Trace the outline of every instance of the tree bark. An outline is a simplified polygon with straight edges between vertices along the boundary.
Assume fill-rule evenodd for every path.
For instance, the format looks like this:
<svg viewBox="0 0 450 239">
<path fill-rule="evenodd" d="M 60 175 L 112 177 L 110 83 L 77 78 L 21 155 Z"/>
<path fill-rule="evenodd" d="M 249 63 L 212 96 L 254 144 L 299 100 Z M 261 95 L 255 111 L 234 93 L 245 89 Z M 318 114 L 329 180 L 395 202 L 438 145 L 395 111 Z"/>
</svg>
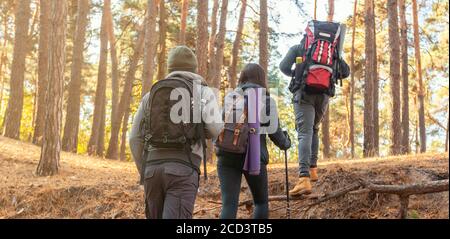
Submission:
<svg viewBox="0 0 450 239">
<path fill-rule="evenodd" d="M 198 62 L 198 72 L 203 78 L 207 79 L 208 63 L 208 58 L 207 60 L 208 52 L 208 1 L 197 1 L 197 9 L 198 13 L 197 18 L 197 32 L 196 51 Z"/>
<path fill-rule="evenodd" d="M 62 141 L 62 150 L 75 153 L 77 152 L 80 109 L 81 102 L 80 101 L 82 78 L 82 70 L 84 62 L 83 52 L 84 51 L 86 28 L 88 23 L 89 5 L 89 0 L 78 0 L 78 7 L 73 50 L 72 56 L 71 79 L 68 88 L 68 97 L 66 115 L 66 120 L 64 128 L 64 133 Z"/>
<path fill-rule="evenodd" d="M 449 138 L 450 122 L 450 110 L 448 110 L 447 115 L 447 126 L 446 135 L 445 148 L 445 152 L 449 152 Z"/>
<path fill-rule="evenodd" d="M 363 153 L 364 157 L 369 157 L 374 156 L 374 135 L 373 112 L 373 98 L 374 76 L 375 71 L 373 62 L 376 58 L 376 53 L 374 48 L 373 50 L 373 42 L 375 39 L 373 28 L 374 30 L 375 26 L 373 0 L 365 0 L 365 57 L 366 55 L 365 64 L 366 65 L 365 72 L 364 99 L 364 134 Z"/>
<path fill-rule="evenodd" d="M 391 125 L 391 154 L 396 155 L 401 154 L 401 120 L 400 113 L 401 109 L 400 98 L 400 44 L 398 22 L 398 12 L 397 0 L 388 0 L 387 6 L 388 14 L 389 38 L 390 60 L 390 79 L 392 103 L 391 114 L 392 112 Z"/>
<path fill-rule="evenodd" d="M 406 13 L 406 9 L 405 0 L 399 0 L 399 8 L 400 26 L 401 58 L 401 65 L 402 87 L 402 120 L 401 118 L 402 129 L 401 152 L 404 154 L 410 154 L 409 133 L 409 75 L 408 68 L 408 43 Z"/>
<path fill-rule="evenodd" d="M 155 60 L 154 62 L 155 57 L 157 41 L 156 40 L 157 33 L 156 32 L 156 23 L 158 4 L 158 0 L 148 0 L 147 5 L 147 14 L 144 27 L 145 36 L 144 57 L 143 63 L 142 82 L 142 97 L 149 92 L 152 86 L 154 74 L 155 64 Z"/>
<path fill-rule="evenodd" d="M 351 61 L 351 76 L 350 97 L 350 134 L 351 154 L 352 158 L 355 158 L 355 119 L 354 112 L 355 90 L 355 48 L 356 26 L 356 22 L 358 1 L 356 0 L 354 2 L 353 16 L 352 19 L 352 30 Z"/>
<path fill-rule="evenodd" d="M 223 65 L 224 51 L 225 38 L 226 30 L 226 26 L 228 11 L 228 0 L 222 0 L 221 13 L 220 17 L 219 30 L 215 44 L 216 49 L 215 56 L 212 61 L 214 61 L 214 67 L 212 81 L 213 82 L 212 86 L 217 89 L 221 88 L 220 87 L 221 79 L 221 70 Z"/>
<path fill-rule="evenodd" d="M 62 111 L 63 89 L 64 80 L 65 60 L 66 33 L 67 5 L 65 0 L 53 0 L 50 2 L 51 6 L 51 25 L 49 49 L 49 71 L 47 88 L 45 128 L 43 136 L 43 140 L 40 159 L 36 172 L 37 175 L 42 176 L 48 176 L 58 173 L 61 147 L 61 140 L 60 135 L 62 120 Z"/>
<path fill-rule="evenodd" d="M 36 117 L 34 126 L 33 143 L 38 145 L 42 145 L 42 139 L 43 131 L 45 123 L 45 114 L 46 104 L 45 102 L 46 90 L 48 79 L 48 54 L 49 50 L 48 43 L 49 45 L 50 19 L 50 2 L 47 0 L 40 0 L 39 40 L 38 55 L 38 76 L 37 99 L 37 106 Z"/>
<path fill-rule="evenodd" d="M 181 23 L 179 39 L 179 45 L 185 45 L 186 43 L 186 35 L 187 19 L 189 8 L 189 0 L 182 0 L 181 17 Z"/>
<path fill-rule="evenodd" d="M 237 70 L 237 66 L 239 61 L 240 55 L 239 57 L 239 52 L 241 48 L 242 35 L 244 26 L 245 15 L 247 6 L 247 0 L 241 0 L 241 8 L 239 16 L 238 25 L 234 42 L 233 44 L 231 61 L 230 72 L 230 86 L 232 89 L 236 88 L 237 82 L 237 77 L 238 75 Z"/>
<path fill-rule="evenodd" d="M 160 16 L 159 23 L 159 41 L 158 62 L 158 69 L 157 80 L 160 80 L 165 78 L 167 70 L 166 48 L 167 28 L 167 14 L 165 6 L 165 2 L 164 0 L 160 0 L 159 12 Z"/>
<path fill-rule="evenodd" d="M 427 148 L 426 141 L 426 135 L 425 114 L 425 110 L 424 97 L 425 97 L 423 80 L 422 73 L 421 57 L 420 46 L 419 29 L 418 22 L 418 13 L 417 0 L 412 0 L 413 22 L 414 36 L 415 56 L 416 66 L 418 86 L 419 119 L 420 143 L 420 152 L 425 153 Z"/>
<path fill-rule="evenodd" d="M 3 24 L 4 30 L 3 34 L 2 53 L 0 56 L 0 80 L 1 84 L 0 89 L 0 112 L 1 112 L 3 100 L 3 96 L 5 81 L 3 69 L 5 69 L 3 67 L 7 65 L 8 57 L 7 58 L 7 53 L 8 49 L 6 48 L 8 43 L 9 34 L 8 29 L 8 19 L 6 16 L 3 20 Z"/>
<path fill-rule="evenodd" d="M 126 159 L 126 152 L 127 138 L 128 124 L 130 112 L 130 108 L 129 106 L 126 110 L 122 126 L 121 140 L 120 149 L 120 154 L 119 158 L 121 161 L 125 161 Z"/>
<path fill-rule="evenodd" d="M 323 157 L 325 158 L 329 158 L 330 156 L 330 135 L 329 131 L 330 125 L 330 109 L 329 104 L 325 113 L 323 117 L 322 128 L 322 133 L 323 153 Z M 334 15 L 334 0 L 328 0 L 328 12 L 327 21 L 333 21 Z"/>
<path fill-rule="evenodd" d="M 216 45 L 216 41 L 217 35 L 216 37 L 217 31 L 217 18 L 219 6 L 219 0 L 214 0 L 211 18 L 211 30 L 209 42 L 208 58 L 210 62 L 209 61 L 208 72 L 207 81 L 211 87 L 212 83 L 213 85 L 214 69 L 216 68 L 215 55 L 216 49 L 215 51 Z"/>
<path fill-rule="evenodd" d="M 19 0 L 16 7 L 15 18 L 15 34 L 13 56 L 11 68 L 10 89 L 10 94 L 8 104 L 6 111 L 5 124 L 5 131 L 4 135 L 9 138 L 18 139 L 20 138 L 20 130 L 23 106 L 24 90 L 25 61 L 28 50 L 28 37 L 29 23 L 31 15 L 30 10 L 30 0 Z"/>
<path fill-rule="evenodd" d="M 268 34 L 269 30 L 268 21 L 268 7 L 267 0 L 260 0 L 260 24 L 259 45 L 259 63 L 266 73 L 267 76 L 268 74 L 269 56 L 269 51 Z M 268 80 L 266 76 L 266 85 Z"/>
<path fill-rule="evenodd" d="M 103 115 L 105 111 L 106 103 L 107 66 L 108 48 L 107 18 L 106 16 L 107 8 L 110 8 L 111 0 L 105 0 L 104 2 L 101 27 L 100 32 L 100 56 L 98 70 L 97 81 L 97 85 L 94 106 L 94 113 L 91 134 L 90 139 L 88 145 L 88 154 L 91 155 L 98 154 L 99 151 L 98 146 L 103 144 L 104 138 L 100 138 L 101 131 L 104 130 L 104 123 L 102 122 L 105 118 Z"/>
<path fill-rule="evenodd" d="M 329 22 L 333 21 L 334 15 L 335 6 L 334 4 L 334 0 L 328 0 L 328 14 L 327 21 L 331 21 Z"/>
<path fill-rule="evenodd" d="M 110 7 L 105 9 L 106 10 L 107 24 L 107 31 L 110 49 L 111 69 L 111 89 L 112 93 L 111 100 L 112 101 L 111 118 L 113 118 L 117 114 L 118 102 L 119 101 L 120 83 L 118 65 L 119 65 L 116 47 L 116 39 L 114 31 L 114 24 L 111 9 Z"/>
<path fill-rule="evenodd" d="M 379 81 L 379 74 L 378 67 L 379 69 L 378 61 L 377 43 L 376 26 L 376 22 L 374 19 L 374 25 L 373 32 L 374 39 L 372 42 L 372 46 L 374 50 L 375 53 L 373 61 L 372 60 L 373 66 L 373 116 L 373 138 L 374 152 L 374 156 L 378 156 L 379 154 L 379 86 L 380 88 Z M 373 8 L 375 12 L 375 2 L 373 2 Z"/>
<path fill-rule="evenodd" d="M 135 76 L 140 57 L 143 50 L 145 36 L 142 30 L 138 37 L 137 42 L 134 48 L 134 53 L 130 61 L 129 69 L 126 76 L 123 90 L 119 104 L 118 108 L 118 112 L 116 117 L 112 118 L 111 130 L 111 134 L 109 142 L 108 149 L 106 154 L 106 158 L 111 159 L 118 159 L 119 155 L 118 143 L 119 136 L 122 120 L 123 119 L 127 109 L 130 105 L 132 92 L 133 82 L 135 80 Z"/>
</svg>

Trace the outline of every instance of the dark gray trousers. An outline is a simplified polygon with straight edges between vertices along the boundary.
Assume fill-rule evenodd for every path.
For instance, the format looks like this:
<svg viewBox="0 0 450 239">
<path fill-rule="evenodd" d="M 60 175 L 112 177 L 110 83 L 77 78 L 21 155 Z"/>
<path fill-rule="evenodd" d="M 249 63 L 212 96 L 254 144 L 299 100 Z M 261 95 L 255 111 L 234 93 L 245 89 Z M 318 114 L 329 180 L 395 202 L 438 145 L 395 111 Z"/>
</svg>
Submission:
<svg viewBox="0 0 450 239">
<path fill-rule="evenodd" d="M 145 211 L 147 219 L 191 219 L 193 215 L 193 211 L 199 184 L 199 176 L 197 172 L 191 168 L 177 163 L 168 163 L 160 165 L 147 165 L 145 172 L 145 180 L 144 184 L 145 198 Z"/>
<path fill-rule="evenodd" d="M 294 95 L 293 100 L 295 114 L 296 128 L 298 135 L 299 146 L 298 144 L 299 173 L 300 177 L 310 177 L 309 173 L 310 167 L 316 167 L 318 158 L 319 148 L 319 126 L 328 107 L 329 100 L 329 96 L 325 94 L 309 94 L 298 90 Z"/>
</svg>

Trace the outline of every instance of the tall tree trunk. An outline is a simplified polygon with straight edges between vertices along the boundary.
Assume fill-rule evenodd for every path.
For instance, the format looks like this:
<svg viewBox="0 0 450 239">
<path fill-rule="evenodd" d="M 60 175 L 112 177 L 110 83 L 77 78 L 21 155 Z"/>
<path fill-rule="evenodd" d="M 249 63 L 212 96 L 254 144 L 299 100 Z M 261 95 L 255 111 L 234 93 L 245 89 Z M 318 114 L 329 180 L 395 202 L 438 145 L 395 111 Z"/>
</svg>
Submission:
<svg viewBox="0 0 450 239">
<path fill-rule="evenodd" d="M 353 16 L 352 19 L 352 30 L 351 61 L 351 73 L 350 71 L 351 75 L 350 98 L 350 136 L 349 136 L 351 147 L 351 154 L 352 158 L 355 158 L 355 119 L 354 112 L 355 90 L 355 45 L 356 27 L 356 23 L 357 11 L 358 1 L 356 0 L 354 2 Z"/>
<path fill-rule="evenodd" d="M 158 62 L 158 69 L 157 80 L 161 80 L 162 79 L 166 76 L 167 68 L 166 50 L 167 26 L 167 14 L 164 0 L 160 0 L 159 12 L 160 16 L 159 21 L 159 41 Z"/>
<path fill-rule="evenodd" d="M 331 21 L 329 22 L 333 21 L 334 15 L 335 6 L 334 4 L 334 0 L 328 0 L 328 14 L 327 21 Z"/>
<path fill-rule="evenodd" d="M 209 40 L 208 31 L 208 1 L 197 1 L 197 32 L 196 51 L 198 62 L 198 72 L 204 79 L 208 80 L 208 44 Z M 207 140 L 206 159 L 207 161 L 212 162 L 213 152 L 213 145 L 211 140 Z M 214 6 L 216 11 L 218 8 L 217 0 L 215 0 L 215 4 Z M 212 17 L 216 19 L 216 15 Z"/>
<path fill-rule="evenodd" d="M 96 151 L 95 154 L 100 157 L 102 157 L 104 156 L 105 148 L 105 136 L 106 116 L 106 91 L 104 100 L 105 99 L 103 103 L 103 107 L 101 109 L 102 111 L 100 115 L 101 115 L 101 117 L 98 134 L 98 139 L 96 147 Z"/>
<path fill-rule="evenodd" d="M 207 78 L 208 64 L 208 58 L 207 60 L 208 52 L 208 1 L 197 1 L 197 31 L 196 52 L 198 60 L 198 72 L 202 77 Z"/>
<path fill-rule="evenodd" d="M 448 152 L 449 150 L 449 136 L 450 120 L 450 108 L 447 113 L 447 126 L 446 135 L 445 148 L 445 152 Z"/>
<path fill-rule="evenodd" d="M 329 131 L 330 125 L 330 108 L 328 104 L 323 120 L 322 125 L 322 132 L 323 152 L 323 157 L 325 158 L 329 158 L 330 156 L 330 135 Z M 334 15 L 334 0 L 328 0 L 328 12 L 327 21 L 333 21 Z"/>
<path fill-rule="evenodd" d="M 7 53 L 8 49 L 6 49 L 8 42 L 9 35 L 8 28 L 8 19 L 9 18 L 5 17 L 3 23 L 4 30 L 3 35 L 2 52 L 0 56 L 0 80 L 1 84 L 0 89 L 0 112 L 1 112 L 3 101 L 3 96 L 5 81 L 4 76 L 3 67 L 7 65 L 8 57 L 7 58 Z"/>
<path fill-rule="evenodd" d="M 128 124 L 130 112 L 130 108 L 129 106 L 126 110 L 122 126 L 121 140 L 120 147 L 120 154 L 119 159 L 123 161 L 127 160 L 126 159 L 126 150 L 127 138 Z"/>
<path fill-rule="evenodd" d="M 111 129 L 111 134 L 109 142 L 108 149 L 106 154 L 106 158 L 111 159 L 118 159 L 119 155 L 118 142 L 119 136 L 122 120 L 124 117 L 127 107 L 130 107 L 132 93 L 133 81 L 135 80 L 135 76 L 140 57 L 143 50 L 145 35 L 142 30 L 139 34 L 137 42 L 134 48 L 134 53 L 131 59 L 129 64 L 129 68 L 126 76 L 123 90 L 119 104 L 117 113 L 116 117 L 112 118 Z"/>
<path fill-rule="evenodd" d="M 373 42 L 375 38 L 373 29 L 375 28 L 374 10 L 373 5 L 373 0 L 365 0 L 365 57 L 366 57 L 365 62 L 366 67 L 365 70 L 364 98 L 364 134 L 363 153 L 364 157 L 370 157 L 374 155 L 374 135 L 373 112 L 373 91 L 374 75 L 375 71 L 373 62 L 376 57 L 376 53 L 374 48 L 373 50 Z"/>
<path fill-rule="evenodd" d="M 213 82 L 212 86 L 217 89 L 221 88 L 220 87 L 221 79 L 221 70 L 223 65 L 224 51 L 225 40 L 226 30 L 226 26 L 228 11 L 228 0 L 222 0 L 221 12 L 220 17 L 219 29 L 215 43 L 215 44 L 216 49 L 215 56 L 212 61 L 214 61 L 214 67 L 212 81 Z"/>
<path fill-rule="evenodd" d="M 50 19 L 50 1 L 46 0 L 40 0 L 39 40 L 38 61 L 38 76 L 37 99 L 37 105 L 36 118 L 34 128 L 33 143 L 41 146 L 42 142 L 43 131 L 45 123 L 45 116 L 46 102 L 45 104 L 46 89 L 48 82 L 48 54 L 49 50 L 48 43 L 49 45 Z"/>
<path fill-rule="evenodd" d="M 77 153 L 80 107 L 81 104 L 80 99 L 80 93 L 82 81 L 82 70 L 84 62 L 83 54 L 84 50 L 86 28 L 88 23 L 89 5 L 89 0 L 78 0 L 77 22 L 75 31 L 73 51 L 72 56 L 71 79 L 68 88 L 68 98 L 66 116 L 66 120 L 64 128 L 64 133 L 62 141 L 62 150 Z"/>
<path fill-rule="evenodd" d="M 112 101 L 111 118 L 114 118 L 117 113 L 118 103 L 119 99 L 120 85 L 118 65 L 119 65 L 116 47 L 116 39 L 114 31 L 114 24 L 111 9 L 110 7 L 105 9 L 106 10 L 107 24 L 107 31 L 110 49 L 111 69 L 111 94 L 112 92 L 111 101 Z"/>
<path fill-rule="evenodd" d="M 388 0 L 387 6 L 388 14 L 389 38 L 390 60 L 390 82 L 391 88 L 392 106 L 391 113 L 392 111 L 391 126 L 391 152 L 393 155 L 397 155 L 401 153 L 401 118 L 400 113 L 401 109 L 400 94 L 400 43 L 398 23 L 398 12 L 397 0 Z"/>
<path fill-rule="evenodd" d="M 20 130 L 23 105 L 24 87 L 25 62 L 28 49 L 28 37 L 29 23 L 31 15 L 30 10 L 30 0 L 19 0 L 16 7 L 15 18 L 15 34 L 13 56 L 11 68 L 10 89 L 10 94 L 8 104 L 6 111 L 5 124 L 5 136 L 11 138 L 16 139 L 20 139 Z"/>
<path fill-rule="evenodd" d="M 60 135 L 62 120 L 62 108 L 63 92 L 65 61 L 65 50 L 66 42 L 65 42 L 67 11 L 67 5 L 65 0 L 53 0 L 50 2 L 51 6 L 51 27 L 49 47 L 49 71 L 47 88 L 45 128 L 43 138 L 40 160 L 36 172 L 37 175 L 42 176 L 48 176 L 58 173 L 61 147 L 61 140 Z"/>
<path fill-rule="evenodd" d="M 219 6 L 219 0 L 214 0 L 211 18 L 211 31 L 209 41 L 208 59 L 209 59 L 208 73 L 207 80 L 211 87 L 212 83 L 213 85 L 214 72 L 217 63 L 215 61 L 216 43 L 217 35 L 216 37 L 217 31 L 217 18 Z"/>
<path fill-rule="evenodd" d="M 181 24 L 179 38 L 179 45 L 185 45 L 186 43 L 186 35 L 187 19 L 189 8 L 189 0 L 182 0 L 181 17 Z"/>
<path fill-rule="evenodd" d="M 156 33 L 156 23 L 158 4 L 158 0 L 148 0 L 147 5 L 147 14 L 144 27 L 145 37 L 144 55 L 143 66 L 144 64 L 142 75 L 142 97 L 149 91 L 152 86 L 154 74 L 155 64 L 155 53 L 157 43 L 156 38 L 157 34 Z"/>
<path fill-rule="evenodd" d="M 269 51 L 268 34 L 269 30 L 268 21 L 268 7 L 267 0 L 260 0 L 260 23 L 259 44 L 259 63 L 266 73 L 267 76 L 268 74 L 269 56 Z M 268 80 L 266 77 L 266 81 Z"/>
<path fill-rule="evenodd" d="M 417 80 L 419 85 L 418 87 L 419 119 L 420 143 L 420 152 L 425 153 L 427 148 L 426 141 L 426 135 L 425 114 L 425 110 L 424 97 L 425 97 L 423 80 L 422 75 L 421 55 L 420 48 L 419 28 L 418 23 L 418 13 L 417 0 L 412 0 L 413 10 L 413 22 L 414 36 L 415 56 L 417 76 Z"/>
<path fill-rule="evenodd" d="M 103 115 L 105 111 L 104 109 L 106 106 L 106 96 L 107 74 L 107 68 L 108 46 L 107 21 L 106 9 L 109 8 L 111 3 L 110 0 L 105 0 L 104 2 L 101 27 L 100 32 L 100 58 L 99 62 L 96 92 L 94 106 L 94 113 L 91 134 L 90 139 L 88 145 L 88 154 L 93 155 L 97 153 L 99 144 L 103 144 L 104 138 L 99 137 L 101 133 L 100 131 L 104 130 L 102 121 L 106 118 Z"/>
<path fill-rule="evenodd" d="M 373 115 L 372 113 L 373 121 L 373 138 L 374 152 L 374 156 L 378 156 L 379 154 L 379 98 L 379 75 L 378 66 L 379 68 L 378 61 L 377 44 L 376 23 L 374 19 L 375 24 L 374 22 L 373 35 L 374 39 L 372 42 L 372 49 L 373 47 L 375 53 L 373 61 L 372 60 L 373 66 Z M 375 12 L 375 2 L 373 2 L 373 9 Z"/>
<path fill-rule="evenodd" d="M 230 87 L 234 89 L 235 87 L 236 89 L 237 81 L 237 66 L 240 58 L 239 53 L 241 46 L 242 37 L 244 25 L 245 16 L 247 5 L 247 0 L 241 0 L 241 7 L 236 34 L 235 39 L 233 44 L 231 61 L 230 72 Z"/>
<path fill-rule="evenodd" d="M 401 58 L 401 65 L 402 87 L 402 117 L 401 121 L 402 127 L 402 131 L 401 150 L 403 154 L 410 154 L 409 133 L 409 88 L 408 55 L 408 43 L 406 13 L 406 9 L 405 0 L 399 0 L 399 8 L 400 26 Z"/>
</svg>

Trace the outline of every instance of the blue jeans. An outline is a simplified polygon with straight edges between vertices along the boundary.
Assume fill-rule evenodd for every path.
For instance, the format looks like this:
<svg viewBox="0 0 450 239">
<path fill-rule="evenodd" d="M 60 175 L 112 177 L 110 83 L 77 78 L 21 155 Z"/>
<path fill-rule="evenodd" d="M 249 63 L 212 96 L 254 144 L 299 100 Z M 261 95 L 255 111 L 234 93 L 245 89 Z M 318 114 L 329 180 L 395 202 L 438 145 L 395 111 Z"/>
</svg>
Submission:
<svg viewBox="0 0 450 239">
<path fill-rule="evenodd" d="M 296 124 L 296 130 L 298 134 L 298 139 L 299 143 L 298 147 L 299 173 L 300 177 L 310 177 L 309 171 L 311 168 L 317 167 L 318 154 L 319 148 L 319 127 L 324 115 L 326 112 L 329 101 L 329 96 L 325 94 L 309 94 L 298 90 L 294 95 L 293 100 Z"/>
<path fill-rule="evenodd" d="M 219 156 L 217 167 L 221 190 L 222 204 L 222 209 L 220 219 L 234 219 L 236 218 L 239 205 L 239 198 L 241 187 L 241 183 L 242 175 L 244 175 L 248 184 L 253 197 L 254 204 L 255 206 L 253 216 L 254 219 L 267 219 L 269 216 L 268 193 L 268 184 L 267 169 L 265 164 L 261 163 L 261 170 L 259 175 L 250 175 L 242 170 L 244 163 L 244 158 L 231 158 Z"/>
</svg>

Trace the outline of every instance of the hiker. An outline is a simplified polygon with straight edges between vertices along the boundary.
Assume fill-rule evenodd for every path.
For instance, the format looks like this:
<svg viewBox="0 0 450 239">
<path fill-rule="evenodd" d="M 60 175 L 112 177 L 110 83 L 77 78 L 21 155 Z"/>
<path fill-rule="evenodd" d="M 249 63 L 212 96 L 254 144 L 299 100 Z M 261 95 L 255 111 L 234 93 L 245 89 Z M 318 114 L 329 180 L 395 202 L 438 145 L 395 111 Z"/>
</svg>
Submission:
<svg viewBox="0 0 450 239">
<path fill-rule="evenodd" d="M 205 139 L 215 139 L 222 128 L 222 121 L 218 104 L 213 91 L 207 87 L 205 80 L 197 74 L 197 59 L 194 53 L 188 48 L 184 46 L 178 46 L 171 50 L 168 57 L 168 76 L 154 84 L 150 92 L 144 96 L 135 116 L 130 137 L 130 146 L 133 158 L 141 175 L 141 180 L 144 185 L 145 197 L 145 214 L 148 219 L 191 219 L 193 215 L 194 204 L 199 185 L 199 178 L 201 161 L 205 159 Z M 194 94 L 200 93 L 200 98 L 191 102 L 191 95 L 180 99 L 181 105 L 187 106 L 188 115 L 178 122 L 174 121 L 172 111 L 179 104 L 170 97 L 184 90 Z M 199 113 L 192 109 L 201 105 Z M 200 122 L 195 122 L 194 117 L 201 117 Z M 186 108 L 179 110 L 185 112 Z M 180 113 L 176 109 L 174 113 Z M 202 86 L 197 88 L 196 84 Z"/>
<path fill-rule="evenodd" d="M 282 131 L 280 127 L 275 101 L 267 94 L 266 73 L 260 65 L 256 64 L 247 64 L 240 75 L 237 89 L 233 92 L 229 93 L 225 98 L 225 105 L 222 117 L 225 121 L 225 125 L 216 142 L 216 153 L 218 158 L 217 167 L 221 190 L 222 204 L 221 219 L 235 219 L 238 211 L 242 175 L 244 175 L 249 186 L 252 194 L 255 207 L 253 218 L 258 219 L 265 219 L 269 217 L 268 198 L 268 186 L 267 165 L 269 161 L 269 157 L 266 140 L 266 134 L 262 130 L 263 127 L 274 128 L 269 134 L 269 138 L 282 150 L 286 150 L 290 148 L 291 144 L 288 134 Z M 258 113 L 263 112 L 269 117 L 270 122 L 262 119 L 250 123 L 251 111 L 256 108 L 256 118 L 259 118 Z M 254 101 L 251 107 L 252 97 L 256 97 L 257 94 L 251 94 L 247 92 L 259 90 L 264 93 L 262 93 L 259 100 Z M 245 97 L 239 103 L 229 99 L 236 95 L 241 95 L 245 93 Z M 255 107 L 255 102 L 264 102 L 260 105 Z M 235 120 L 229 120 L 231 116 L 238 118 Z M 242 125 L 248 122 L 248 126 Z M 227 107 L 230 103 L 232 106 Z"/>
<path fill-rule="evenodd" d="M 280 69 L 286 76 L 293 77 L 289 89 L 293 95 L 293 102 L 295 115 L 296 129 L 298 136 L 299 181 L 296 185 L 289 193 L 293 196 L 297 196 L 303 194 L 310 194 L 312 190 L 311 180 L 313 183 L 319 179 L 317 165 L 319 149 L 319 127 L 324 115 L 327 110 L 330 97 L 333 97 L 335 93 L 335 83 L 349 76 L 349 67 L 340 56 L 340 51 L 339 47 L 342 46 L 345 26 L 337 23 L 330 22 L 310 21 L 308 24 L 305 35 L 301 43 L 290 48 L 288 52 L 280 64 Z M 293 65 L 295 65 L 295 70 L 291 70 Z"/>
</svg>

